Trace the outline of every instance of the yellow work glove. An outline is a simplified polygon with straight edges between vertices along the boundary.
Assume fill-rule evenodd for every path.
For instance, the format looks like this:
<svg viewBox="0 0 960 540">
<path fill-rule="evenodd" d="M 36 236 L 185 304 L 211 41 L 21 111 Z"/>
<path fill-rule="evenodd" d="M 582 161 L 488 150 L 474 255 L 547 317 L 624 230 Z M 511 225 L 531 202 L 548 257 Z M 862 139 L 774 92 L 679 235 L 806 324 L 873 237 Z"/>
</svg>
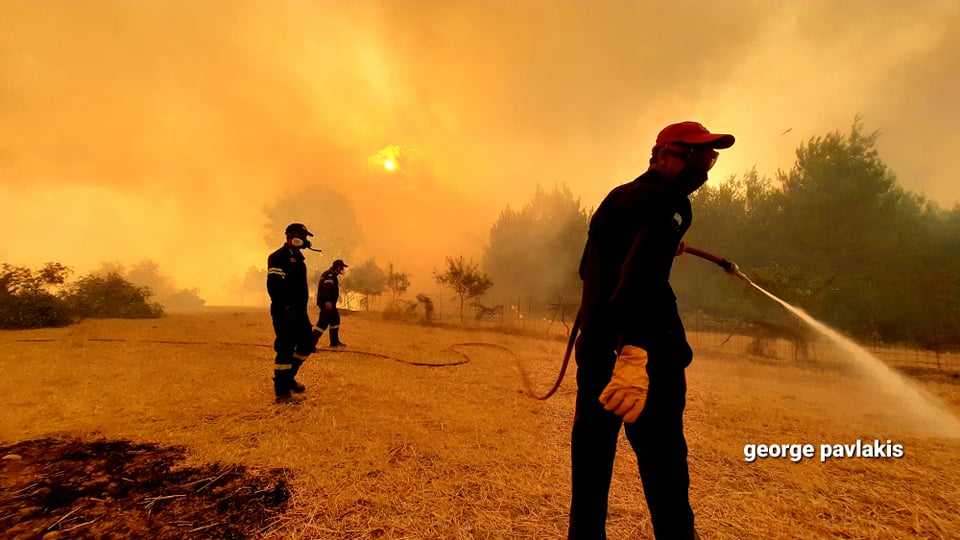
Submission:
<svg viewBox="0 0 960 540">
<path fill-rule="evenodd" d="M 611 411 L 622 417 L 625 423 L 632 423 L 636 421 L 643 409 L 646 401 L 649 385 L 649 378 L 646 368 L 648 360 L 647 352 L 643 348 L 626 345 L 618 356 L 616 362 L 611 380 L 602 392 L 599 399 L 606 410 Z"/>
</svg>

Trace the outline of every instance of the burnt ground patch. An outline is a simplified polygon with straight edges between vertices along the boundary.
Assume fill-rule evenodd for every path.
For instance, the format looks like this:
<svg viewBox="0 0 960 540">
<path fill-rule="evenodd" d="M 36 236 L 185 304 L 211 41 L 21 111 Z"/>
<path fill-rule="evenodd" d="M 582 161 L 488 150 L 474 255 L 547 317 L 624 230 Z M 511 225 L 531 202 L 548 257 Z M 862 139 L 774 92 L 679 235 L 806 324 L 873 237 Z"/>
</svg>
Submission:
<svg viewBox="0 0 960 540">
<path fill-rule="evenodd" d="M 118 440 L 87 441 L 63 438 L 45 438 L 0 445 L 0 532 L 4 539 L 16 540 L 82 538 L 113 539 L 140 538 L 169 539 L 240 539 L 257 537 L 277 526 L 290 497 L 288 487 L 289 471 L 282 469 L 254 471 L 240 465 L 209 464 L 197 468 L 175 467 L 185 456 L 185 448 Z"/>
</svg>

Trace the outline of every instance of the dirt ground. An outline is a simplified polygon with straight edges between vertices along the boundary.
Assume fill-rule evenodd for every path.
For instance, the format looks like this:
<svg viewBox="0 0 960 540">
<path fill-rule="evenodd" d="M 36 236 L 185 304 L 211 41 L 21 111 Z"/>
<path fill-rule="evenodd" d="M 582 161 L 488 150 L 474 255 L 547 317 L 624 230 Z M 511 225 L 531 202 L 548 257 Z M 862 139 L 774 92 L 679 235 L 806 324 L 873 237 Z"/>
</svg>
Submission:
<svg viewBox="0 0 960 540">
<path fill-rule="evenodd" d="M 0 528 L 3 538 L 14 540 L 69 538 L 124 539 L 133 538 L 176 539 L 239 539 L 256 537 L 268 531 L 285 508 L 290 496 L 287 486 L 288 473 L 282 469 L 254 473 L 239 465 L 225 466 L 213 464 L 198 468 L 176 466 L 185 457 L 183 448 L 120 441 L 43 438 L 0 447 Z"/>
<path fill-rule="evenodd" d="M 172 314 L 157 320 L 90 320 L 65 328 L 0 333 L 0 520 L 0 538 L 246 538 L 296 540 L 385 539 L 556 539 L 565 537 L 569 497 L 569 432 L 575 396 L 575 364 L 552 399 L 539 402 L 525 393 L 521 373 L 542 393 L 556 377 L 565 342 L 531 326 L 515 333 L 492 332 L 490 327 L 424 326 L 385 321 L 376 314 L 345 316 L 341 332 L 348 351 L 322 350 L 310 357 L 299 375 L 307 390 L 297 405 L 273 403 L 271 329 L 265 309 Z M 835 350 L 815 349 L 810 359 L 796 360 L 787 343 L 767 357 L 750 356 L 748 340 L 695 332 L 690 336 L 696 359 L 688 370 L 688 403 L 685 422 L 690 455 L 691 497 L 701 538 L 722 540 L 855 538 L 868 539 L 957 538 L 960 501 L 960 440 L 948 438 L 904 407 L 901 397 L 852 372 Z M 634 455 L 621 436 L 610 496 L 609 539 L 653 537 Z M 904 447 L 903 458 L 817 460 L 743 459 L 746 444 L 846 444 L 889 440 Z M 960 415 L 960 382 L 952 374 L 925 374 L 910 379 L 940 399 L 945 409 Z"/>
</svg>

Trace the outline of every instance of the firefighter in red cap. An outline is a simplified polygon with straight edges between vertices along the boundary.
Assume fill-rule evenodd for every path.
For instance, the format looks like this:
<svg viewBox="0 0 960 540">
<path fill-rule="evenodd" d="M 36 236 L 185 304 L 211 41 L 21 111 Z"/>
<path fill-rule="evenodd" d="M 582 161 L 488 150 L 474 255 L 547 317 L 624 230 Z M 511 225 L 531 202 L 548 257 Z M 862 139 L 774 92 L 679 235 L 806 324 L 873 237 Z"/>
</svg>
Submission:
<svg viewBox="0 0 960 540">
<path fill-rule="evenodd" d="M 581 333 L 576 343 L 577 379 L 578 388 L 571 439 L 572 491 L 568 539 L 604 539 L 609 491 L 620 428 L 625 425 L 626 435 L 636 455 L 643 489 L 657 539 L 686 540 L 697 538 L 689 496 L 689 477 L 683 423 L 686 390 L 685 369 L 693 359 L 669 280 L 673 259 L 684 251 L 683 237 L 692 219 L 689 195 L 703 185 L 720 149 L 730 148 L 735 140 L 732 135 L 711 133 L 697 122 L 684 122 L 668 126 L 659 133 L 645 174 L 610 191 L 590 220 L 588 236 L 579 271 L 583 284 L 581 307 Z"/>
<path fill-rule="evenodd" d="M 309 237 L 314 235 L 302 223 L 292 223 L 285 229 L 286 239 L 285 244 L 268 256 L 267 288 L 271 301 L 270 311 L 275 335 L 274 349 L 276 353 L 274 369 L 274 389 L 277 403 L 292 401 L 292 393 L 303 393 L 306 387 L 296 379 L 300 366 L 314 349 L 315 342 L 311 334 L 311 326 L 307 310 L 309 295 L 305 259 L 302 249 L 312 249 Z"/>
<path fill-rule="evenodd" d="M 343 260 L 337 259 L 332 264 L 330 268 L 322 273 L 318 286 L 317 301 L 320 311 L 318 321 L 312 330 L 314 343 L 318 342 L 324 332 L 329 328 L 330 347 L 343 347 L 347 346 L 339 338 L 340 316 L 337 306 L 339 295 L 339 277 L 348 266 Z"/>
</svg>

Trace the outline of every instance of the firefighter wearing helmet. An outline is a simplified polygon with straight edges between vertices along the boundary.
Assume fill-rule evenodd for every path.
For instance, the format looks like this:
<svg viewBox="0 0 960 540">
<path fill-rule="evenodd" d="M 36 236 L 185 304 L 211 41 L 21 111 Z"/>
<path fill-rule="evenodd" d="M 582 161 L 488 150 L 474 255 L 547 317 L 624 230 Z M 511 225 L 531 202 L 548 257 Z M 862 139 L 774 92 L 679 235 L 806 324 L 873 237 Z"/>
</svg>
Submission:
<svg viewBox="0 0 960 540">
<path fill-rule="evenodd" d="M 314 235 L 302 223 L 292 223 L 285 229 L 286 241 L 281 247 L 268 256 L 266 287 L 271 300 L 270 311 L 275 334 L 274 349 L 276 353 L 273 378 L 276 401 L 280 403 L 292 401 L 292 393 L 303 393 L 306 387 L 296 379 L 299 369 L 314 348 L 307 308 L 309 296 L 305 258 L 301 250 L 312 249 L 309 237 Z"/>
<path fill-rule="evenodd" d="M 314 343 L 318 342 L 325 331 L 329 328 L 330 347 L 342 347 L 346 346 L 339 338 L 340 316 L 337 306 L 339 295 L 339 277 L 348 266 L 343 260 L 337 259 L 332 263 L 331 267 L 322 274 L 318 285 L 317 304 L 320 309 L 318 321 L 312 330 Z"/>
</svg>

